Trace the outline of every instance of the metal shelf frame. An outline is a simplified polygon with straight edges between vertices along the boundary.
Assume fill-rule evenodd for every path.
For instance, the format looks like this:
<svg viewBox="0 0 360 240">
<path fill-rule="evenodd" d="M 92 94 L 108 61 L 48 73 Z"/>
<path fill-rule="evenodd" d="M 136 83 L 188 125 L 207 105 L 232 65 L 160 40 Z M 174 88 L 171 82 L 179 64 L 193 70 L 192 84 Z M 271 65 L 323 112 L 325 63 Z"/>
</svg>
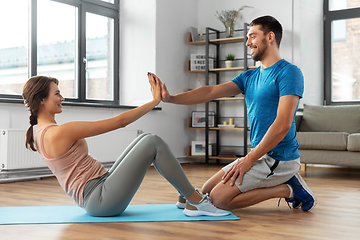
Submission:
<svg viewBox="0 0 360 240">
<path fill-rule="evenodd" d="M 248 55 L 248 49 L 246 45 L 248 28 L 248 24 L 244 22 L 243 35 L 242 40 L 234 41 L 230 40 L 220 41 L 220 31 L 209 27 L 206 28 L 205 41 L 205 78 L 205 85 L 209 86 L 209 79 L 210 73 L 216 75 L 216 84 L 220 84 L 220 71 L 210 71 L 209 66 L 209 59 L 210 45 L 214 45 L 216 48 L 216 55 L 215 60 L 216 64 L 215 68 L 220 68 L 220 60 L 219 58 L 220 46 L 222 43 L 226 43 L 243 42 L 243 49 L 244 54 L 243 59 L 244 59 L 243 70 L 244 71 L 248 70 L 248 61 L 247 63 Z M 210 159 L 216 159 L 216 162 L 219 163 L 220 158 L 214 158 L 214 156 L 209 156 L 209 134 L 210 130 L 216 132 L 216 151 L 218 155 L 220 152 L 220 136 L 219 131 L 222 129 L 210 129 L 209 124 L 209 101 L 205 105 L 205 119 L 206 117 L 205 125 L 205 163 L 208 164 Z M 248 129 L 244 127 L 244 146 L 248 146 Z M 244 126 L 247 126 L 247 110 L 245 100 L 244 100 Z M 214 101 L 216 105 L 216 113 L 218 113 L 220 109 L 219 102 L 223 99 L 218 99 Z M 216 34 L 216 39 L 210 40 L 210 35 Z M 214 120 L 218 123 L 220 118 L 219 114 L 216 114 L 216 119 Z M 244 157 L 247 153 L 247 147 L 244 147 Z"/>
</svg>

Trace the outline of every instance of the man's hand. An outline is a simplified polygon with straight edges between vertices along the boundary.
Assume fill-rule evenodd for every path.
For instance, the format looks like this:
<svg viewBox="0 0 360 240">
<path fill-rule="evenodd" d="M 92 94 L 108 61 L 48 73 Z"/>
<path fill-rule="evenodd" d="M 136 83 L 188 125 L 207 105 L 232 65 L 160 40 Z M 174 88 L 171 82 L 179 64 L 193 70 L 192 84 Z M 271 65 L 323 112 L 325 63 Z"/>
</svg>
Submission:
<svg viewBox="0 0 360 240">
<path fill-rule="evenodd" d="M 170 96 L 169 91 L 168 91 L 166 86 L 165 83 L 162 83 L 161 86 L 161 91 L 162 101 L 165 102 L 169 102 L 170 100 Z"/>
<path fill-rule="evenodd" d="M 240 159 L 227 171 L 222 178 L 224 184 L 230 179 L 231 179 L 230 184 L 232 186 L 234 185 L 237 177 L 239 177 L 239 185 L 241 184 L 243 176 L 252 166 L 252 162 L 248 159 L 245 157 Z"/>
</svg>

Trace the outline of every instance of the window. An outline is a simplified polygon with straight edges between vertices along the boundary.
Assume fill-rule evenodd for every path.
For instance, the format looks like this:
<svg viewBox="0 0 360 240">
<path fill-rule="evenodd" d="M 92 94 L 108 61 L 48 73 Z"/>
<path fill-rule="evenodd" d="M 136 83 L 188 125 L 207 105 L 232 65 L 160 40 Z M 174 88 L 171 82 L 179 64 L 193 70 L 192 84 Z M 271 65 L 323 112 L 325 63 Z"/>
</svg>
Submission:
<svg viewBox="0 0 360 240">
<path fill-rule="evenodd" d="M 113 65 L 113 28 L 114 24 L 113 19 L 99 15 L 88 13 L 86 15 L 86 61 L 86 83 L 88 87 L 86 93 L 86 99 L 98 99 L 109 100 L 113 98 L 113 83 L 111 80 L 114 66 Z"/>
<path fill-rule="evenodd" d="M 326 104 L 360 104 L 360 61 L 358 57 L 360 53 L 360 33 L 358 29 L 360 28 L 360 0 L 325 0 L 324 5 L 324 56 L 325 90 L 325 98 Z"/>
<path fill-rule="evenodd" d="M 0 3 L 0 31 L 4 37 L 0 38 L 0 100 L 5 101 L 21 101 L 22 87 L 29 77 L 36 75 L 42 75 L 56 77 L 60 82 L 60 88 L 65 99 L 64 105 L 80 104 L 90 105 L 119 106 L 119 44 L 119 22 L 118 18 L 119 10 L 119 0 L 106 1 L 96 0 L 19 0 L 15 1 L 4 1 Z"/>
<path fill-rule="evenodd" d="M 2 1 L 0 4 L 0 32 L 2 37 L 0 37 L 0 94 L 5 95 L 11 98 L 22 93 L 22 88 L 24 83 L 28 78 L 28 47 L 29 43 L 28 38 L 28 0 L 20 0 L 18 1 Z M 15 12 L 19 14 L 10 14 Z M 11 22 L 11 24 L 7 23 Z"/>
<path fill-rule="evenodd" d="M 76 62 L 78 48 L 76 43 L 77 41 L 77 34 L 76 30 L 77 22 L 77 7 L 57 2 L 45 0 L 37 0 L 37 75 L 50 76 L 56 77 L 60 82 L 60 88 L 62 93 L 65 98 L 72 98 L 76 99 L 78 97 L 77 90 L 77 86 L 78 78 Z M 56 11 L 49 11 L 49 9 L 56 9 Z"/>
<path fill-rule="evenodd" d="M 352 8 L 360 7 L 360 1 L 356 0 L 330 0 L 329 3 L 329 8 L 327 8 L 331 11 L 342 10 Z"/>
</svg>

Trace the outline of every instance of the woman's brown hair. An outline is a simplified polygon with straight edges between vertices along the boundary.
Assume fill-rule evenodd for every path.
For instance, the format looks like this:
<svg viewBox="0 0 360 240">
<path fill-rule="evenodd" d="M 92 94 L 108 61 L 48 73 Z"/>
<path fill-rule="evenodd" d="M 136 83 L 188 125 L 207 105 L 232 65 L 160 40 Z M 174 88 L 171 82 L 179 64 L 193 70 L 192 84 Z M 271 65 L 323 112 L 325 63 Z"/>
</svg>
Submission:
<svg viewBox="0 0 360 240">
<path fill-rule="evenodd" d="M 31 114 L 30 115 L 29 120 L 30 126 L 27 131 L 26 136 L 26 145 L 25 143 L 26 148 L 35 151 L 37 151 L 34 144 L 34 139 L 33 126 L 37 124 L 37 116 L 40 106 L 42 100 L 48 97 L 50 88 L 51 81 L 58 85 L 59 81 L 54 78 L 43 76 L 34 76 L 29 79 L 25 84 L 23 88 L 23 91 L 22 95 L 27 104 Z"/>
</svg>

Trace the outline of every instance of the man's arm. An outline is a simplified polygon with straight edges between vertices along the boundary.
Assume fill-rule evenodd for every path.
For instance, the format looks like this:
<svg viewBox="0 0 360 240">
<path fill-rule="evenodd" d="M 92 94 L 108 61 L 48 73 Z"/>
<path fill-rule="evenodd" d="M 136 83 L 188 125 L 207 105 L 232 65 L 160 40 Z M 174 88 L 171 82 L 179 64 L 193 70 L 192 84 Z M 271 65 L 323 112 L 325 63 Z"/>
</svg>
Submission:
<svg viewBox="0 0 360 240">
<path fill-rule="evenodd" d="M 237 176 L 239 176 L 239 184 L 241 183 L 243 174 L 250 169 L 253 163 L 265 154 L 278 145 L 278 144 L 286 135 L 291 127 L 293 119 L 299 100 L 299 96 L 293 95 L 286 95 L 281 97 L 280 96 L 279 104 L 277 112 L 277 116 L 275 120 L 269 128 L 260 143 L 240 161 L 232 167 L 229 171 L 224 174 L 223 181 L 224 183 L 228 181 L 232 176 L 234 176 L 231 181 L 232 186 Z"/>
<path fill-rule="evenodd" d="M 243 92 L 241 90 L 234 82 L 230 81 L 230 82 L 212 86 L 205 86 L 186 92 L 174 95 L 170 95 L 164 83 L 161 84 L 162 90 L 162 101 L 175 104 L 190 105 L 203 103 L 208 102 L 217 98 L 230 96 L 234 96 Z"/>
</svg>

